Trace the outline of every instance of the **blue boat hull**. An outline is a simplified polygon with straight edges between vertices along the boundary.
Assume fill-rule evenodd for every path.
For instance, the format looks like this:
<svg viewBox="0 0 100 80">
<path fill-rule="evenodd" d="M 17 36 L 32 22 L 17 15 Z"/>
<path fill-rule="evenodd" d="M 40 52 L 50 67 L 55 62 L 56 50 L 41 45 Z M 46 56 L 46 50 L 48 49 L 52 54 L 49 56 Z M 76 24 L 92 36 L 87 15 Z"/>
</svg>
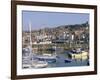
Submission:
<svg viewBox="0 0 100 80">
<path fill-rule="evenodd" d="M 66 62 L 64 63 L 69 63 L 73 60 L 67 59 L 63 60 Z"/>
</svg>

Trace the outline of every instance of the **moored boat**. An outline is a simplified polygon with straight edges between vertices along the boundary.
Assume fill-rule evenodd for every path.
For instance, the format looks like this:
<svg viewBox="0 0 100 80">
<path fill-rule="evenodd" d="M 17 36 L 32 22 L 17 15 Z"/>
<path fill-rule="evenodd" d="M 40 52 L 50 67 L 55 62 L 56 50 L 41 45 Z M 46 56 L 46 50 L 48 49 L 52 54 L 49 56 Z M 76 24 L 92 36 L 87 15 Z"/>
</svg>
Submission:
<svg viewBox="0 0 100 80">
<path fill-rule="evenodd" d="M 32 67 L 37 68 L 44 68 L 48 66 L 48 63 L 45 61 L 33 61 L 31 65 Z"/>
<path fill-rule="evenodd" d="M 72 62 L 72 59 L 68 59 L 68 58 L 63 61 L 66 63 L 68 63 Z"/>
<path fill-rule="evenodd" d="M 52 54 L 44 54 L 42 55 L 37 55 L 37 59 L 41 61 L 46 61 L 50 63 L 56 62 L 56 55 Z"/>
<path fill-rule="evenodd" d="M 88 51 L 83 50 L 79 49 L 75 50 L 71 50 L 68 54 L 68 57 L 69 55 L 71 59 L 82 60 L 87 60 L 88 59 L 88 55 L 89 55 Z"/>
</svg>

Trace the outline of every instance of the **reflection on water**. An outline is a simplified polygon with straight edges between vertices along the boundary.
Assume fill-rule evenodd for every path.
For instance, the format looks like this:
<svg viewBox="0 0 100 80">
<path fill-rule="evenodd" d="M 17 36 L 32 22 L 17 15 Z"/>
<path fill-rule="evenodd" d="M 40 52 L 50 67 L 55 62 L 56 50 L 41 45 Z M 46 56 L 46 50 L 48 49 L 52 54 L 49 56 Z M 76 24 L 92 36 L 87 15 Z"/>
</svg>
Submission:
<svg viewBox="0 0 100 80">
<path fill-rule="evenodd" d="M 61 50 L 59 49 L 56 50 L 56 54 L 58 55 L 56 56 L 56 61 L 53 62 L 48 62 L 48 61 L 46 61 L 48 58 L 51 58 L 52 59 L 52 57 L 50 57 L 49 56 L 47 57 L 47 56 L 41 56 L 41 54 L 38 54 L 36 57 L 37 60 L 41 61 L 41 62 L 38 62 L 37 64 L 35 64 L 36 62 L 32 62 L 34 66 L 31 67 L 31 68 L 34 68 L 35 65 L 36 68 L 44 68 L 45 67 L 45 68 L 53 68 L 53 67 L 73 67 L 74 66 L 75 67 L 75 66 L 89 66 L 89 59 L 87 58 L 87 59 L 71 59 L 71 58 L 69 58 L 68 54 L 69 52 L 68 51 L 61 52 Z M 50 51 L 46 51 L 46 54 L 51 54 L 51 52 Z M 65 61 L 67 59 L 69 60 L 70 59 L 71 61 L 68 61 L 67 62 Z M 55 53 L 55 51 L 52 52 Z M 43 59 L 40 58 L 43 57 Z M 49 52 L 49 53 L 47 53 L 47 52 Z M 38 56 L 40 57 L 38 58 Z M 43 66 L 44 64 L 45 66 Z M 29 68 L 28 66 L 27 68 Z M 34 57 L 33 58 L 34 59 Z M 44 58 L 46 58 L 44 59 Z M 40 63 L 42 63 L 40 64 Z M 31 66 L 31 64 L 30 65 Z M 36 66 L 36 65 L 38 65 Z M 43 53 L 42 53 L 43 54 Z M 39 55 L 40 55 L 40 56 Z M 43 61 L 43 62 L 42 61 Z M 38 63 L 39 63 L 39 64 Z"/>
<path fill-rule="evenodd" d="M 70 62 L 65 62 L 64 60 L 66 59 L 65 54 L 60 54 L 58 55 L 59 57 L 55 63 L 49 63 L 48 67 L 65 67 L 78 66 L 88 66 L 88 60 L 73 60 Z"/>
</svg>

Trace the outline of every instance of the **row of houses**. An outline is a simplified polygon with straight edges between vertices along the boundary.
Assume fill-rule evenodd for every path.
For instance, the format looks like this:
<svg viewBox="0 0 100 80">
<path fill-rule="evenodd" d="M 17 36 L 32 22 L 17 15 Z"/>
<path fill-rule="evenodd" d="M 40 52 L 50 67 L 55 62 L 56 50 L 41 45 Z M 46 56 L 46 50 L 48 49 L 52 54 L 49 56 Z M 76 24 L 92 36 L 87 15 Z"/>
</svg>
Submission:
<svg viewBox="0 0 100 80">
<path fill-rule="evenodd" d="M 57 32 L 57 36 L 55 33 L 54 35 L 49 33 L 49 34 L 44 31 L 44 33 L 40 34 L 34 34 L 34 31 L 31 36 L 32 40 L 32 43 L 35 44 L 39 43 L 42 44 L 51 44 L 53 42 L 60 42 L 58 41 L 63 42 L 68 42 L 72 41 L 76 42 L 74 41 L 79 42 L 79 41 L 83 42 L 81 41 L 86 42 L 88 43 L 89 41 L 89 33 L 87 32 L 84 31 L 86 30 L 77 30 L 73 32 L 68 31 L 64 31 L 64 32 L 58 34 Z M 30 33 L 23 32 L 23 45 L 25 43 L 29 43 L 30 41 Z"/>
</svg>

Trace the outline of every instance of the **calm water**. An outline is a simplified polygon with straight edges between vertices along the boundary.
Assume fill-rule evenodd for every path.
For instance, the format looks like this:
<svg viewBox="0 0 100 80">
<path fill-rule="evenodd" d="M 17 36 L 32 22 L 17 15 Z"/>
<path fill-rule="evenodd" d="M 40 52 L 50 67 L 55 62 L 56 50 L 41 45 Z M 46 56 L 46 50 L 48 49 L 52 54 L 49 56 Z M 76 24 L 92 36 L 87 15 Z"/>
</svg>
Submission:
<svg viewBox="0 0 100 80">
<path fill-rule="evenodd" d="M 52 63 L 51 64 L 50 62 L 48 67 L 67 67 L 71 66 L 69 67 L 74 66 L 88 66 L 88 63 L 87 65 L 88 61 L 89 60 L 74 60 L 70 62 L 66 62 L 66 64 L 64 60 L 66 59 L 65 54 L 58 54 L 59 57 L 56 62 Z"/>
<path fill-rule="evenodd" d="M 88 60 L 73 60 L 70 62 L 65 62 L 65 58 L 66 60 L 68 58 L 67 53 L 68 52 L 63 53 L 59 53 L 60 49 L 58 49 L 57 52 L 57 57 L 58 55 L 56 62 L 54 62 L 50 63 L 49 61 L 48 65 L 49 66 L 45 68 L 47 68 L 60 67 L 69 67 L 82 66 L 89 66 Z"/>
</svg>

